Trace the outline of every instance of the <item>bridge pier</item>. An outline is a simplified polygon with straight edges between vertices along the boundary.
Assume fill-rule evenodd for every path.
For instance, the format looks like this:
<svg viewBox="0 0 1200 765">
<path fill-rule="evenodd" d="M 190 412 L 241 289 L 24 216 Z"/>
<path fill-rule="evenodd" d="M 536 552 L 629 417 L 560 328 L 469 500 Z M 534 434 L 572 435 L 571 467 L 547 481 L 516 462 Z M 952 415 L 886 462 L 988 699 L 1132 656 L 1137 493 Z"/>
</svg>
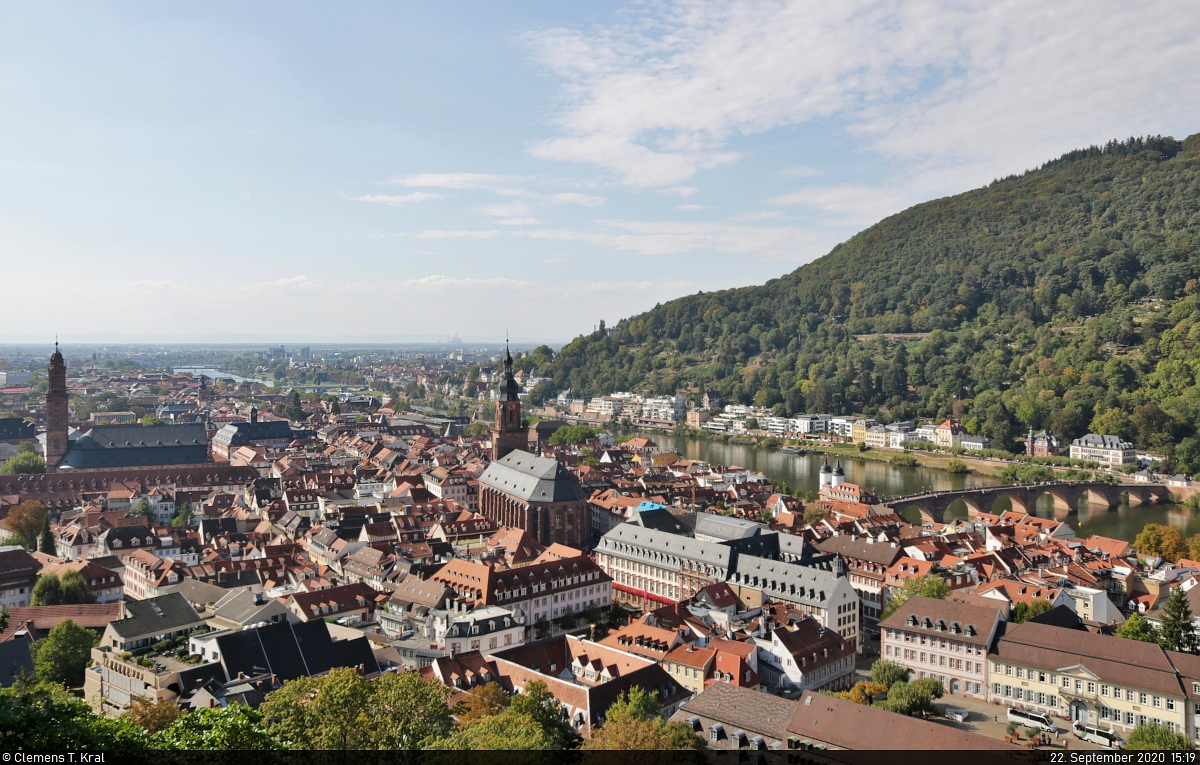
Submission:
<svg viewBox="0 0 1200 765">
<path fill-rule="evenodd" d="M 1037 501 L 1042 494 L 1050 494 L 1054 502 L 1056 516 L 1077 512 L 1080 501 L 1086 497 L 1089 504 L 1099 504 L 1112 508 L 1118 505 L 1120 492 L 1127 492 L 1131 503 L 1144 503 L 1160 501 L 1170 496 L 1167 487 L 1155 484 L 1109 484 L 1102 482 L 1075 483 L 1064 481 L 1050 484 L 997 486 L 927 493 L 894 499 L 887 504 L 897 512 L 916 507 L 924 522 L 944 522 L 945 513 L 949 506 L 959 499 L 963 500 L 968 510 L 968 517 L 976 517 L 981 513 L 990 513 L 996 496 L 1008 497 L 1014 512 L 1034 515 Z"/>
</svg>

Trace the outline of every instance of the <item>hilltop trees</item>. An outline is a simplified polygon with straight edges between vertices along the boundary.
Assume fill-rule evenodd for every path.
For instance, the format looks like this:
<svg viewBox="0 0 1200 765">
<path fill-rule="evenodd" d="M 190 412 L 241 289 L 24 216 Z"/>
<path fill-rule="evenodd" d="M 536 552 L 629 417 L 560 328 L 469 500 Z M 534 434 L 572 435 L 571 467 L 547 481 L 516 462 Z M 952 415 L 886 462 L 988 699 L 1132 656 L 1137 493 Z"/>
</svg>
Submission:
<svg viewBox="0 0 1200 765">
<path fill-rule="evenodd" d="M 1200 351 L 1193 333 L 1200 324 L 1200 261 L 1194 256 L 1200 232 L 1200 135 L 1183 142 L 1161 137 L 1134 139 L 1072 152 L 1035 170 L 959 195 L 918 205 L 884 220 L 834 248 L 828 255 L 762 286 L 702 293 L 677 299 L 570 342 L 541 373 L 550 379 L 538 389 L 541 398 L 569 388 L 583 398 L 623 389 L 663 395 L 691 385 L 717 389 L 728 402 L 782 407 L 783 412 L 869 413 L 882 420 L 958 416 L 969 431 L 989 436 L 998 448 L 1016 448 L 1029 429 L 1047 429 L 1067 442 L 1090 429 L 1120 436 L 1174 459 L 1184 473 L 1200 473 L 1199 397 L 1192 394 Z M 1123 353 L 1136 344 L 1140 354 Z"/>
</svg>

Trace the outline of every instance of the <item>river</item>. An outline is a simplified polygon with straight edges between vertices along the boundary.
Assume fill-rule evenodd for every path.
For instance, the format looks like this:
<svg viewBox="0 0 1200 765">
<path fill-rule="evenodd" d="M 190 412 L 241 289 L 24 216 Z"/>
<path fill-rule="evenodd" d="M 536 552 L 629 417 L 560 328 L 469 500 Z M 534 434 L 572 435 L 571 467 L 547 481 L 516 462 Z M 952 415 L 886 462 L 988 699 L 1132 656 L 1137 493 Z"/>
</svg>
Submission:
<svg viewBox="0 0 1200 765">
<path fill-rule="evenodd" d="M 177 367 L 173 369 L 173 374 L 191 374 L 195 379 L 203 375 L 211 380 L 232 380 L 235 382 L 256 382 L 266 384 L 270 382 L 248 378 L 206 367 Z"/>
<path fill-rule="evenodd" d="M 664 449 L 677 451 L 686 458 L 727 466 L 734 465 L 763 473 L 774 485 L 786 484 L 795 494 L 817 493 L 822 454 L 793 455 L 776 450 L 703 439 L 677 439 L 671 434 L 660 432 L 639 432 Z M 1035 511 L 1038 516 L 1064 520 L 1081 536 L 1099 535 L 1132 541 L 1147 522 L 1179 526 L 1186 537 L 1200 532 L 1200 513 L 1194 513 L 1184 506 L 1172 504 L 1142 505 L 1122 505 L 1112 510 L 1103 507 L 1084 505 L 1075 513 L 1055 512 L 1052 497 L 1042 496 Z M 882 499 L 919 493 L 1001 484 L 1000 479 L 972 474 L 957 474 L 921 467 L 896 467 L 886 462 L 841 456 L 841 462 L 847 481 L 866 487 Z M 959 501 L 948 510 L 946 519 L 968 517 L 965 504 Z M 1000 498 L 992 508 L 998 512 L 1009 508 L 1008 499 Z M 911 522 L 920 522 L 915 510 L 904 515 Z"/>
</svg>

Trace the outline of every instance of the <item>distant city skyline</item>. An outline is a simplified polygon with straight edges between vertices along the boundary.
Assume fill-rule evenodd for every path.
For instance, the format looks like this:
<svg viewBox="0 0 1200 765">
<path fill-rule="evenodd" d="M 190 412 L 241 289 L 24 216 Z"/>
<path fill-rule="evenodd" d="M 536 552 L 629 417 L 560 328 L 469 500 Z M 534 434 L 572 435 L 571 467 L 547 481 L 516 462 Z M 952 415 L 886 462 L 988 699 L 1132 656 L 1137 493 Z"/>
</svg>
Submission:
<svg viewBox="0 0 1200 765">
<path fill-rule="evenodd" d="M 1200 133 L 1200 5 L 1182 0 L 1037 3 L 1028 0 L 975 7 L 923 2 L 697 2 L 676 3 L 368 4 L 332 7 L 212 2 L 193 7 L 82 3 L 9 4 L 0 38 L 0 167 L 0 237 L 6 300 L 0 342 L 182 342 L 189 338 L 264 338 L 260 342 L 413 342 L 457 334 L 467 341 L 562 342 L 681 295 L 765 282 L 816 258 L 865 227 L 912 204 L 974 188 L 1083 146 L 1132 135 Z"/>
</svg>

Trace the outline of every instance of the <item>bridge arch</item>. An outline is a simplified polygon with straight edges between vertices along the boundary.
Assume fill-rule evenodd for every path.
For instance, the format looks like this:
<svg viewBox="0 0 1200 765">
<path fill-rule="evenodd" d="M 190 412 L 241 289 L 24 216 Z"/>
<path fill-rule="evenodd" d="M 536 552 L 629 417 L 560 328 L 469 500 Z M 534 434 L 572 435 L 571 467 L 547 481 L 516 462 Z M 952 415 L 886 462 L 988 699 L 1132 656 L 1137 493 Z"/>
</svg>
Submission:
<svg viewBox="0 0 1200 765">
<path fill-rule="evenodd" d="M 1035 508 L 1039 499 L 1043 496 L 1048 495 L 1053 499 L 1054 510 L 1058 511 L 1063 510 L 1070 512 L 1077 510 L 1079 496 L 1079 492 L 1067 486 L 1048 486 L 1046 487 L 1037 487 L 1032 491 L 1030 505 Z"/>
<path fill-rule="evenodd" d="M 1026 500 L 1026 495 L 1024 491 L 1017 491 L 1002 489 L 993 496 L 996 497 L 1004 497 L 1008 498 L 1011 504 L 1011 509 L 1015 512 L 1030 514 L 1033 509 L 1033 503 Z"/>
<path fill-rule="evenodd" d="M 1116 507 L 1119 503 L 1119 491 L 1109 489 L 1099 485 L 1090 485 L 1080 491 L 1080 498 L 1085 499 L 1089 505 L 1101 505 L 1110 508 Z"/>
</svg>

